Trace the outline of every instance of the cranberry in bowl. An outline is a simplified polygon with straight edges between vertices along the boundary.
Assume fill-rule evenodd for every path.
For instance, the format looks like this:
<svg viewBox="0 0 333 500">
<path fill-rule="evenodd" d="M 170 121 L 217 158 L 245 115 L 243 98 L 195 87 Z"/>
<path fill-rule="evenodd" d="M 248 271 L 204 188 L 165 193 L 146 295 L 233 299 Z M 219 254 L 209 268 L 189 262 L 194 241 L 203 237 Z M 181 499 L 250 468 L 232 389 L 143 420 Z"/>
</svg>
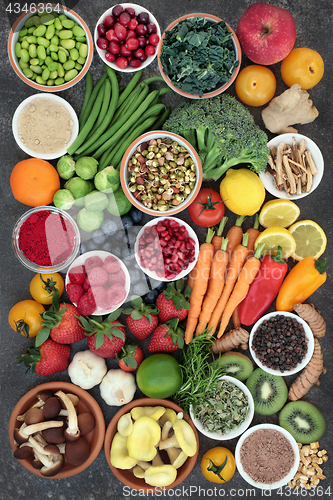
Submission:
<svg viewBox="0 0 333 500">
<path fill-rule="evenodd" d="M 149 221 L 140 231 L 137 236 L 134 249 L 136 261 L 142 270 L 150 277 L 157 280 L 166 282 L 180 279 L 188 275 L 195 265 L 199 254 L 199 242 L 195 232 L 188 224 L 178 218 L 170 217 L 165 217 Z"/>
<path fill-rule="evenodd" d="M 95 46 L 97 51 L 103 62 L 115 70 L 130 73 L 146 67 L 154 60 L 157 55 L 157 48 L 161 37 L 161 33 L 159 25 L 155 17 L 145 8 L 133 3 L 124 3 L 115 5 L 104 12 L 99 19 L 95 27 L 94 34 Z"/>
</svg>

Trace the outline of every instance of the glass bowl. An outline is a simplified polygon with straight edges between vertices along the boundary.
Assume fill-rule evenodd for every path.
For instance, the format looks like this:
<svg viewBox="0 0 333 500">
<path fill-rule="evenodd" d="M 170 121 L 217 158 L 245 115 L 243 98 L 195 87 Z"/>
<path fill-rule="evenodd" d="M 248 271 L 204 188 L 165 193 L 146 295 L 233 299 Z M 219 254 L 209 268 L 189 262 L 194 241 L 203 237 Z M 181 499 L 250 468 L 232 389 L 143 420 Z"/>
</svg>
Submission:
<svg viewBox="0 0 333 500">
<path fill-rule="evenodd" d="M 64 211 L 52 206 L 40 206 L 29 210 L 22 215 L 15 224 L 12 235 L 12 243 L 15 254 L 21 263 L 29 269 L 37 273 L 43 273 L 58 272 L 68 267 L 78 254 L 80 243 L 80 234 L 76 223 L 72 217 Z M 48 216 L 44 219 L 47 221 L 48 217 L 52 217 L 48 225 L 45 223 L 42 229 L 42 233 L 37 232 L 36 223 L 43 212 L 49 212 Z M 20 234 L 23 227 L 30 231 L 28 235 L 29 240 L 29 244 L 24 247 L 24 241 L 20 242 Z M 48 241 L 45 246 L 47 247 L 46 253 L 42 255 L 38 248 L 41 243 L 41 238 Z M 29 255 L 36 255 L 36 263 L 26 255 L 29 251 Z M 55 223 L 58 223 L 58 230 L 55 234 Z M 44 264 L 43 258 L 47 259 L 50 263 Z M 60 236 L 62 241 L 59 240 Z"/>
</svg>

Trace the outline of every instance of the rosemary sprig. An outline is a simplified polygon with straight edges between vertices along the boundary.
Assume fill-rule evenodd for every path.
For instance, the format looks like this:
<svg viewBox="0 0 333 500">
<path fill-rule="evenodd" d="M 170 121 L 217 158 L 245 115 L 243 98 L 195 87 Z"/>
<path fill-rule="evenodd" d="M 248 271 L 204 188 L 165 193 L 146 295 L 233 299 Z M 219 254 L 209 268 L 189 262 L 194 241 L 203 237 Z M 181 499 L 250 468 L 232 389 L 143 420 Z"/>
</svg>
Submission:
<svg viewBox="0 0 333 500">
<path fill-rule="evenodd" d="M 204 398 L 205 399 L 213 392 L 217 392 L 219 378 L 225 374 L 225 370 L 216 363 L 211 363 L 211 346 L 215 340 L 208 336 L 208 331 L 205 329 L 202 333 L 192 339 L 192 341 L 181 350 L 179 363 L 180 363 L 182 374 L 182 384 L 179 390 L 173 395 L 172 400 L 181 406 L 186 414 L 191 406 L 195 417 L 197 404 Z"/>
</svg>

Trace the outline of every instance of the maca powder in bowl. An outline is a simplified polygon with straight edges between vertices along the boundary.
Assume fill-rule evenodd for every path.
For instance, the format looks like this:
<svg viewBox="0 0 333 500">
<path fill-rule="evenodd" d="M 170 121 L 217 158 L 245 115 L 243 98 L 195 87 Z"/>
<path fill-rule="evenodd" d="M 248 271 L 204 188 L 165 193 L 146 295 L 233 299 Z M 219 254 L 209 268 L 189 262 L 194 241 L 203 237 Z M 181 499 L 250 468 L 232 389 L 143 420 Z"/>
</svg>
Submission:
<svg viewBox="0 0 333 500">
<path fill-rule="evenodd" d="M 255 431 L 246 438 L 240 448 L 240 459 L 243 469 L 251 478 L 255 482 L 267 484 L 272 484 L 281 480 L 289 473 L 295 462 L 295 454 L 291 444 L 287 438 L 279 431 L 272 429 L 261 429 Z"/>
</svg>

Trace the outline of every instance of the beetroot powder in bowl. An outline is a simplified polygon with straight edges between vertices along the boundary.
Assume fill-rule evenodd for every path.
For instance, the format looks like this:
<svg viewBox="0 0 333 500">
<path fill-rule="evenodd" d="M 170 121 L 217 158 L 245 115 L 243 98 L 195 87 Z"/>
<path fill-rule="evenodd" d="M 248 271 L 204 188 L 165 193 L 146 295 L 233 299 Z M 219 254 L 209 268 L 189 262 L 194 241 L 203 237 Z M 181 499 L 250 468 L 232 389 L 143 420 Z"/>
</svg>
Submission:
<svg viewBox="0 0 333 500">
<path fill-rule="evenodd" d="M 74 220 L 66 213 L 54 207 L 45 206 L 47 207 L 38 207 L 30 210 L 21 217 L 16 224 L 13 231 L 13 245 L 15 253 L 21 262 L 30 269 L 36 272 L 43 272 L 58 271 L 68 266 L 74 259 L 78 251 L 80 242 L 79 231 Z"/>
</svg>

